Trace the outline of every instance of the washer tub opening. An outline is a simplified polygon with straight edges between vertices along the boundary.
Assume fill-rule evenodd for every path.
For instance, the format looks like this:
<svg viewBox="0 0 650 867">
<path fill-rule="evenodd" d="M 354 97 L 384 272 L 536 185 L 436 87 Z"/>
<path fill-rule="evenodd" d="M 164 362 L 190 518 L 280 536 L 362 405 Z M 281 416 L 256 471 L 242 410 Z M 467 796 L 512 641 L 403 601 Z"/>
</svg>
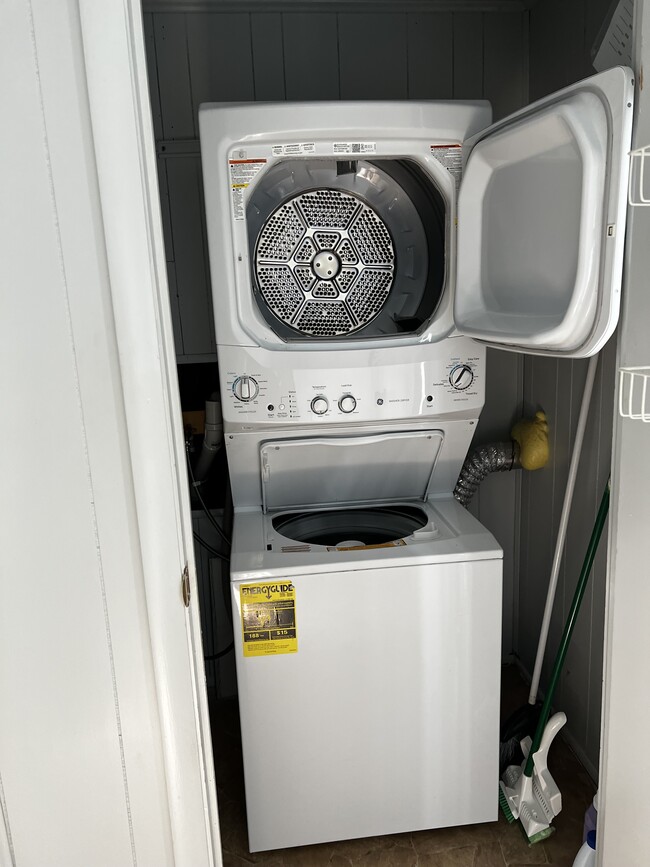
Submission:
<svg viewBox="0 0 650 867">
<path fill-rule="evenodd" d="M 424 510 L 416 506 L 401 505 L 395 506 L 338 509 L 332 510 L 291 512 L 273 517 L 272 524 L 275 530 L 290 539 L 300 542 L 326 546 L 337 546 L 351 539 L 362 545 L 371 545 L 392 542 L 408 536 L 428 523 L 428 518 Z"/>
</svg>

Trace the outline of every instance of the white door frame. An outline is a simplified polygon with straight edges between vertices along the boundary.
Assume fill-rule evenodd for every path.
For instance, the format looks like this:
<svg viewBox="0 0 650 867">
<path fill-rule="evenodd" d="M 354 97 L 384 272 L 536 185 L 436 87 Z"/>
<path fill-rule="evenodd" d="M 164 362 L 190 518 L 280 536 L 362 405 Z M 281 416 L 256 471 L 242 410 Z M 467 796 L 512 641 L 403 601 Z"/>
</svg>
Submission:
<svg viewBox="0 0 650 867">
<path fill-rule="evenodd" d="M 200 637 L 191 523 L 139 0 L 78 0 L 131 454 L 155 669 L 163 733 L 176 864 L 200 867 L 202 863 L 221 864 L 215 784 Z M 643 750 L 644 736 L 617 738 L 615 720 L 635 694 L 645 702 L 648 695 L 647 687 L 639 694 L 636 678 L 643 679 L 643 659 L 637 653 L 647 643 L 646 608 L 636 604 L 639 632 L 627 630 L 624 621 L 634 616 L 636 598 L 631 587 L 629 605 L 623 612 L 622 591 L 630 581 L 621 570 L 623 555 L 617 536 L 622 527 L 620 511 L 625 480 L 617 478 L 625 430 L 618 419 L 613 457 L 612 529 L 610 535 L 608 626 L 605 651 L 608 677 L 604 697 L 601 768 L 602 821 L 599 823 L 599 858 L 605 848 L 611 857 L 633 826 L 639 831 L 648 824 L 647 799 L 639 795 L 637 785 L 619 807 L 635 805 L 635 817 L 624 821 L 616 805 L 616 780 L 639 778 L 650 766 Z M 181 604 L 180 576 L 186 562 L 190 573 L 192 601 L 183 618 L 177 616 Z M 648 29 L 643 0 L 637 0 L 637 66 L 643 46 L 641 28 Z M 628 363 L 648 363 L 627 355 L 625 317 L 620 332 L 620 358 Z M 202 839 L 210 862 L 196 859 L 197 837 Z M 627 661 L 641 668 L 619 679 L 619 669 Z M 613 747 L 625 753 L 615 769 L 608 760 Z M 635 537 L 637 557 L 647 545 L 647 533 Z M 642 224 L 646 215 L 635 215 L 634 223 Z"/>
<path fill-rule="evenodd" d="M 185 466 L 185 452 L 167 281 L 140 0 L 78 0 L 96 161 L 135 492 L 150 631 L 166 769 L 175 863 L 192 867 L 222 864 L 210 728 L 203 664 L 190 507 Z M 191 591 L 190 608 L 184 606 L 180 580 L 187 563 Z"/>
</svg>

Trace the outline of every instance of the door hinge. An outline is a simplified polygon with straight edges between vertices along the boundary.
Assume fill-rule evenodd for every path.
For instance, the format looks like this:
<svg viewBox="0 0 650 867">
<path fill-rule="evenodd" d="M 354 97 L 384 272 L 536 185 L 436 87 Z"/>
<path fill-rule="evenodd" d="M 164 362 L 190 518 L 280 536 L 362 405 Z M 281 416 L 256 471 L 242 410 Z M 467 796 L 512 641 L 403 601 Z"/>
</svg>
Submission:
<svg viewBox="0 0 650 867">
<path fill-rule="evenodd" d="M 189 607 L 191 593 L 190 589 L 189 570 L 187 562 L 182 573 L 181 585 L 182 589 L 182 594 L 183 600 L 185 607 Z"/>
</svg>

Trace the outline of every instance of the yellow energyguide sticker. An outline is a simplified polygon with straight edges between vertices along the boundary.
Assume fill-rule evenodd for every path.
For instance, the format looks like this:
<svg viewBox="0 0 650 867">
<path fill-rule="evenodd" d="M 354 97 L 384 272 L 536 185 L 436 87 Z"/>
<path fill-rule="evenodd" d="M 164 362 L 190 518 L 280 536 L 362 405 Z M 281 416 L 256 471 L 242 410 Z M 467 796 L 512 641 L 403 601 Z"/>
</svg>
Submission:
<svg viewBox="0 0 650 867">
<path fill-rule="evenodd" d="M 240 594 L 243 646 L 244 657 L 252 657 L 293 653 L 297 652 L 297 632 L 295 602 L 295 589 L 291 581 L 279 581 L 240 585 Z"/>
</svg>

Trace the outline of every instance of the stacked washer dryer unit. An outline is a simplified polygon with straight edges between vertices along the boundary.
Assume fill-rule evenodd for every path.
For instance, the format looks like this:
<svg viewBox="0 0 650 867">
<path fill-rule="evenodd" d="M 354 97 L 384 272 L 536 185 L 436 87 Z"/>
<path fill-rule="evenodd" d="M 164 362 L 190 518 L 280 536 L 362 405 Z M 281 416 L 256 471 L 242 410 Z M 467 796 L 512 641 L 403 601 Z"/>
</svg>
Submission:
<svg viewBox="0 0 650 867">
<path fill-rule="evenodd" d="M 575 297 L 593 277 L 559 252 L 558 231 L 579 242 L 570 221 L 595 208 L 584 180 L 571 188 L 571 170 L 590 162 L 579 134 L 557 120 L 584 109 L 582 92 L 569 89 L 549 114 L 544 104 L 482 133 L 491 120 L 488 103 L 339 103 L 202 106 L 199 116 L 225 434 L 235 510 L 231 571 L 250 851 L 491 820 L 497 817 L 498 741 L 502 552 L 492 536 L 451 497 L 484 401 L 485 348 L 453 327 L 489 342 L 557 354 L 587 355 L 605 341 L 612 317 L 575 308 Z M 522 160 L 552 194 L 564 196 L 553 230 L 531 204 Z M 624 195 L 601 178 L 600 219 L 622 228 Z M 531 227 L 557 264 L 544 264 L 521 228 L 522 208 L 511 194 L 523 185 Z M 621 109 L 630 92 L 629 75 L 619 70 L 610 95 L 593 97 Z M 604 236 L 590 246 L 616 259 L 606 267 L 620 270 L 620 250 Z M 507 225 L 517 247 L 507 262 L 499 252 Z M 499 140 L 508 153 L 519 147 L 518 163 L 504 173 Z M 461 185 L 462 143 L 477 136 Z M 554 296 L 536 304 L 528 283 L 536 278 L 538 293 L 555 285 Z M 462 216 L 471 231 L 456 237 L 458 186 Z M 624 159 L 615 146 L 608 163 L 623 172 Z M 493 219 L 482 229 L 478 216 L 489 211 Z"/>
</svg>

